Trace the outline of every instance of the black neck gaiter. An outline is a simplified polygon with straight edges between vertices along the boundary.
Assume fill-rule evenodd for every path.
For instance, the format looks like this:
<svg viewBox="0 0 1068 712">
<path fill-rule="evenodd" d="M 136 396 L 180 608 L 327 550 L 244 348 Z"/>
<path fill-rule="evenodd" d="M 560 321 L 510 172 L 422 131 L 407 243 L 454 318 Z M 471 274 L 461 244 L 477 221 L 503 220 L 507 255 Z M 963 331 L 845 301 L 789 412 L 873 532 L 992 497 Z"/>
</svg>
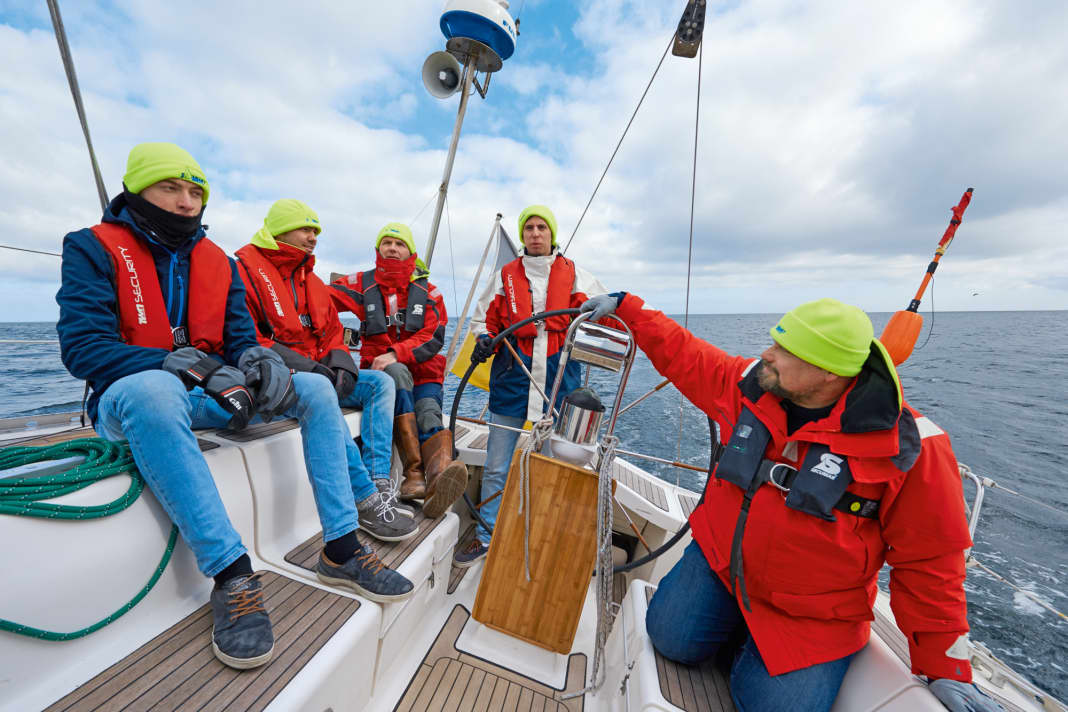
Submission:
<svg viewBox="0 0 1068 712">
<path fill-rule="evenodd" d="M 195 216 L 185 217 L 160 208 L 138 195 L 124 189 L 124 197 L 134 223 L 157 241 L 171 250 L 175 250 L 190 241 L 199 231 L 204 210 Z"/>
</svg>

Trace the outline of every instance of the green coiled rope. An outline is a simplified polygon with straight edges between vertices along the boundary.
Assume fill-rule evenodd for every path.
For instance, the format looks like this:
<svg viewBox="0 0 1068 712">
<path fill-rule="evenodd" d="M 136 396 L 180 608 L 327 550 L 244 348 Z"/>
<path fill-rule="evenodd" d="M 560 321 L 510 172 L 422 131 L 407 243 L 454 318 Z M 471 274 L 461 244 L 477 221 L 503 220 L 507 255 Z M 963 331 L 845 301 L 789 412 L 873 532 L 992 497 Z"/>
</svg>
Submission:
<svg viewBox="0 0 1068 712">
<path fill-rule="evenodd" d="M 44 447 L 13 447 L 0 450 L 0 471 L 33 463 L 82 456 L 85 461 L 63 472 L 51 475 L 18 477 L 0 480 L 0 514 L 70 520 L 101 518 L 115 514 L 131 506 L 144 489 L 144 481 L 136 467 L 126 442 L 112 442 L 98 438 L 84 438 Z M 169 562 L 178 536 L 177 526 L 173 526 L 162 558 L 148 582 L 132 599 L 107 617 L 85 628 L 67 633 L 52 632 L 0 618 L 0 630 L 51 641 L 66 641 L 86 636 L 113 622 L 138 604 L 156 584 Z M 132 481 L 123 496 L 107 504 L 88 506 L 73 506 L 42 501 L 77 491 L 103 479 L 127 473 Z"/>
</svg>

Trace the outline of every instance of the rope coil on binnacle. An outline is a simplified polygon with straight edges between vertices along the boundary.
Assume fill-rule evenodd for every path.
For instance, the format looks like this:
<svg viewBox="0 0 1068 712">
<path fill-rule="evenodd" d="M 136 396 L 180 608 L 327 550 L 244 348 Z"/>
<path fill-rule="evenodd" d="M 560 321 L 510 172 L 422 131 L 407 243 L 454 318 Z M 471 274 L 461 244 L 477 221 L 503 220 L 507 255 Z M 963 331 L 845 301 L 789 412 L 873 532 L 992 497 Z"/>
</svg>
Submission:
<svg viewBox="0 0 1068 712">
<path fill-rule="evenodd" d="M 127 443 L 117 443 L 97 438 L 83 438 L 45 447 L 12 447 L 0 450 L 0 471 L 35 463 L 81 456 L 85 460 L 60 473 L 38 476 L 11 477 L 0 481 L 0 514 L 62 520 L 81 520 L 107 517 L 125 510 L 135 502 L 144 489 L 144 481 L 134 462 Z M 68 633 L 50 631 L 0 618 L 0 630 L 49 641 L 67 641 L 86 636 L 112 623 L 139 603 L 156 584 L 168 564 L 177 541 L 178 531 L 176 525 L 172 527 L 165 551 L 149 580 L 131 600 L 103 619 L 87 627 Z M 131 482 L 126 491 L 114 501 L 100 505 L 77 506 L 53 503 L 44 501 L 80 490 L 102 480 L 119 475 L 129 475 Z"/>
<path fill-rule="evenodd" d="M 598 468 L 597 575 L 597 619 L 594 657 L 591 675 L 591 684 L 582 690 L 560 697 L 565 700 L 598 690 L 603 685 L 605 678 L 604 654 L 614 618 L 612 594 L 613 563 L 612 548 L 613 514 L 613 493 L 612 488 L 615 454 L 619 439 L 613 435 L 605 435 L 598 445 Z"/>
<path fill-rule="evenodd" d="M 530 456 L 532 452 L 540 452 L 545 442 L 550 438 L 553 427 L 552 414 L 548 414 L 532 426 L 531 434 L 521 451 L 519 475 L 519 496 L 517 512 L 524 515 L 524 535 L 525 575 L 527 582 L 531 581 L 530 568 L 529 539 L 530 531 L 530 488 L 529 465 Z"/>
</svg>

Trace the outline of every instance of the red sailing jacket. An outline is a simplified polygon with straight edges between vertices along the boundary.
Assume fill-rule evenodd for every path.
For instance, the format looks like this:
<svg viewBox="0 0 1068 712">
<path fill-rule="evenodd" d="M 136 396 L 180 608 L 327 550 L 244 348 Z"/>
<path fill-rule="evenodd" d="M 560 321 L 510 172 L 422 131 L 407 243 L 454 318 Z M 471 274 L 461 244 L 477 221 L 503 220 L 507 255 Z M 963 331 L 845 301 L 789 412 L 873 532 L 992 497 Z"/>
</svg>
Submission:
<svg viewBox="0 0 1068 712">
<path fill-rule="evenodd" d="M 334 350 L 348 350 L 343 340 L 343 329 L 329 293 L 331 291 L 313 271 L 315 260 L 314 256 L 286 243 L 279 243 L 277 251 L 250 244 L 238 249 L 239 271 L 246 286 L 246 303 L 255 323 L 259 342 L 268 348 L 276 342 L 288 347 L 309 358 L 318 361 Z"/>
<path fill-rule="evenodd" d="M 879 502 L 877 518 L 864 518 L 837 511 L 833 523 L 784 506 L 785 494 L 769 484 L 758 488 L 752 501 L 741 545 L 751 610 L 746 610 L 737 591 L 739 607 L 769 672 L 773 676 L 844 657 L 868 643 L 878 573 L 884 562 L 890 563 L 891 606 L 899 626 L 908 639 L 913 673 L 970 682 L 971 672 L 965 645 L 958 644 L 967 632 L 963 550 L 971 545 L 957 464 L 946 433 L 905 404 L 915 421 L 910 432 L 919 436 L 919 455 L 907 471 L 898 470 L 893 459 L 906 442 L 896 385 L 862 372 L 825 418 L 809 423 L 787 436 L 786 417 L 779 398 L 760 389 L 751 368 L 759 362 L 729 355 L 696 337 L 659 312 L 645 307 L 641 299 L 628 294 L 615 312 L 631 327 L 638 343 L 660 373 L 719 425 L 721 442 L 727 443 L 744 405 L 771 431 L 764 458 L 800 467 L 810 446 L 821 442 L 846 460 L 854 478 L 846 491 Z M 712 569 L 730 590 L 729 564 L 732 540 L 744 494 L 740 487 L 714 476 L 709 482 L 703 501 L 690 516 L 691 531 Z M 892 427 L 871 428 L 878 421 L 893 423 Z"/>
<path fill-rule="evenodd" d="M 431 283 L 425 281 L 425 287 L 410 280 L 415 267 L 414 254 L 401 271 L 389 277 L 380 272 L 383 265 L 399 261 L 378 259 L 373 284 L 364 285 L 364 273 L 355 273 L 340 278 L 331 284 L 331 296 L 338 311 L 349 311 L 356 315 L 363 325 L 367 323 L 366 305 L 373 295 L 364 296 L 369 288 L 378 290 L 385 309 L 391 320 L 385 333 L 363 335 L 360 368 L 368 368 L 375 357 L 392 350 L 399 362 L 408 367 L 416 385 L 433 382 L 443 383 L 445 372 L 445 358 L 441 352 L 448 318 L 442 292 Z M 409 289 L 425 289 L 427 293 L 422 326 L 415 332 L 393 323 L 392 317 L 408 306 Z"/>
<path fill-rule="evenodd" d="M 153 258 L 148 248 L 125 227 L 115 223 L 101 223 L 90 229 L 106 250 L 115 267 L 119 324 L 122 339 L 127 343 L 139 346 L 173 349 L 174 339 Z M 223 333 L 228 292 L 231 284 L 231 271 L 229 260 L 223 250 L 205 237 L 199 240 L 190 255 L 190 275 L 188 316 L 189 344 L 205 353 L 224 354 Z"/>
<path fill-rule="evenodd" d="M 533 308 L 531 285 L 524 270 L 522 256 L 503 266 L 501 273 L 503 294 L 496 294 L 486 314 L 486 327 L 489 334 L 495 335 L 515 323 L 531 316 Z M 551 265 L 546 293 L 546 311 L 577 307 L 588 298 L 584 293 L 574 291 L 576 272 L 574 262 L 559 254 Z M 547 357 L 559 352 L 572 319 L 569 315 L 550 317 L 545 323 L 547 339 Z M 519 349 L 528 356 L 532 355 L 537 326 L 532 322 L 514 332 Z"/>
</svg>

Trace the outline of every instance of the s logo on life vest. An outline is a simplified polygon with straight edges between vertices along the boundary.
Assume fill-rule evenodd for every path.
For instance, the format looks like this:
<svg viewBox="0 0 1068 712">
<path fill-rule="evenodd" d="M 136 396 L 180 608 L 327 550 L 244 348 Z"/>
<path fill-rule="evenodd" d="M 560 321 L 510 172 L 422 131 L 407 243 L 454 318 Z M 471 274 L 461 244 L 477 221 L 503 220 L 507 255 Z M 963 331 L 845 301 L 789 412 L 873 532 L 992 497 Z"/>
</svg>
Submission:
<svg viewBox="0 0 1068 712">
<path fill-rule="evenodd" d="M 845 459 L 830 453 L 825 453 L 820 456 L 820 462 L 815 465 L 811 468 L 812 472 L 829 479 L 834 480 L 841 471 L 841 464 Z"/>
</svg>

